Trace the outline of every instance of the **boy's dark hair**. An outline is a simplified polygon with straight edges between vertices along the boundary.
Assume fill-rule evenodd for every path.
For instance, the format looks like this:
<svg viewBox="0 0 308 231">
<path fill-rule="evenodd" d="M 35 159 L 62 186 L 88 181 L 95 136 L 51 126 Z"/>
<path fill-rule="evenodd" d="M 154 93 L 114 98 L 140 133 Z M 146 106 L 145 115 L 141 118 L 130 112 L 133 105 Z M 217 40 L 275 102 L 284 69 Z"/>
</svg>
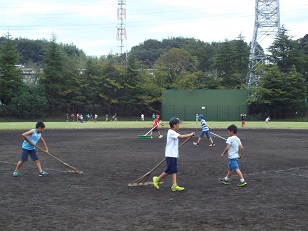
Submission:
<svg viewBox="0 0 308 231">
<path fill-rule="evenodd" d="M 232 131 L 235 135 L 237 132 L 237 126 L 233 124 L 229 126 L 228 126 L 227 130 Z"/>
<path fill-rule="evenodd" d="M 41 121 L 38 121 L 36 124 L 36 128 L 45 128 L 45 124 Z"/>
</svg>

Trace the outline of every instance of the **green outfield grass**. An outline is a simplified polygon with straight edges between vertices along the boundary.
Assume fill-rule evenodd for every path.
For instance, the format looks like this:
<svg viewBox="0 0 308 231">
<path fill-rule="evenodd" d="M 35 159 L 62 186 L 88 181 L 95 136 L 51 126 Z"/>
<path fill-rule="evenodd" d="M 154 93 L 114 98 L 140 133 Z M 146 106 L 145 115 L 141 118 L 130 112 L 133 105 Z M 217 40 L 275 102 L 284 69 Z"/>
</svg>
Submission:
<svg viewBox="0 0 308 231">
<path fill-rule="evenodd" d="M 80 129 L 113 128 L 115 129 L 120 128 L 144 128 L 146 132 L 151 129 L 152 121 L 122 121 L 112 122 L 98 121 L 97 123 L 91 122 L 82 123 L 72 122 L 45 122 L 46 129 Z M 244 129 L 308 129 L 308 122 L 280 122 L 270 121 L 267 126 L 264 121 L 254 121 L 252 122 L 248 121 Z M 35 127 L 36 121 L 32 122 L 0 122 L 0 130 L 25 130 L 30 129 Z M 231 124 L 236 124 L 241 130 L 241 121 L 227 121 L 223 122 L 219 121 L 207 121 L 208 125 L 213 128 L 221 128 L 225 129 Z M 196 128 L 200 129 L 200 124 L 193 121 L 185 121 L 181 124 L 181 128 Z M 160 129 L 164 129 L 169 128 L 168 121 L 162 122 L 166 125 L 163 128 L 161 125 Z"/>
</svg>

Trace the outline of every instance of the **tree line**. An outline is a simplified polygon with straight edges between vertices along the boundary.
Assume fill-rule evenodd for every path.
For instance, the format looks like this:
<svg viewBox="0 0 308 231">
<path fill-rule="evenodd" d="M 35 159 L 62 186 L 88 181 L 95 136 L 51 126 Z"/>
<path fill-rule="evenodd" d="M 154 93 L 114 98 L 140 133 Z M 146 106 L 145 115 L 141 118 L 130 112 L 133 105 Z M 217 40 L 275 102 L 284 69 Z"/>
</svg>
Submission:
<svg viewBox="0 0 308 231">
<path fill-rule="evenodd" d="M 150 39 L 132 48 L 128 54 L 118 55 L 111 54 L 100 57 L 94 57 L 88 56 L 74 45 L 57 43 L 55 34 L 50 40 L 31 40 L 24 38 L 12 39 L 9 33 L 0 39 L 0 116 L 12 116 L 22 118 L 35 118 L 66 113 L 78 113 L 117 114 L 127 116 L 136 116 L 142 113 L 147 115 L 160 111 L 162 99 L 161 95 L 162 89 L 243 89 L 247 87 L 247 82 L 249 58 L 249 44 L 245 43 L 241 38 L 219 42 L 208 43 L 192 38 L 168 38 L 161 41 Z M 249 106 L 249 114 L 260 115 L 268 113 L 277 118 L 284 118 L 287 111 L 295 111 L 304 115 L 307 109 L 308 43 L 308 35 L 294 41 L 285 28 L 281 28 L 269 50 L 271 54 L 269 64 L 264 64 L 258 71 L 263 75 L 258 84 L 250 89 Z M 21 65 L 31 70 L 31 81 L 24 79 L 22 70 L 15 65 Z"/>
</svg>

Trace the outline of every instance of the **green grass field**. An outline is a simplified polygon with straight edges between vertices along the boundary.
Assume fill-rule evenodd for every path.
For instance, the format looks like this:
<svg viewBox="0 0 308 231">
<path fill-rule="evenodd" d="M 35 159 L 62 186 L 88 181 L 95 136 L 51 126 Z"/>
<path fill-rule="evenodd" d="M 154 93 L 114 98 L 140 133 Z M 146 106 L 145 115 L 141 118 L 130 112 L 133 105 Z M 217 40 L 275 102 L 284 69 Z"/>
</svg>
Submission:
<svg viewBox="0 0 308 231">
<path fill-rule="evenodd" d="M 151 129 L 152 121 L 122 121 L 112 122 L 98 121 L 97 123 L 91 122 L 82 123 L 72 122 L 45 122 L 46 128 L 47 129 L 93 129 L 112 128 L 116 129 L 121 128 L 144 128 L 146 132 Z M 280 122 L 270 121 L 267 126 L 264 121 L 254 121 L 252 122 L 248 121 L 244 129 L 308 129 L 308 122 Z M 36 121 L 32 122 L 0 122 L 0 130 L 25 130 L 30 129 L 35 127 Z M 218 121 L 207 121 L 208 125 L 213 128 L 227 128 L 231 124 L 236 124 L 241 130 L 241 121 L 228 121 L 224 122 Z M 200 124 L 193 121 L 185 121 L 181 124 L 181 128 L 196 128 L 200 129 Z M 166 125 L 163 128 L 162 126 L 159 128 L 164 129 L 169 128 L 168 121 L 162 122 Z"/>
</svg>

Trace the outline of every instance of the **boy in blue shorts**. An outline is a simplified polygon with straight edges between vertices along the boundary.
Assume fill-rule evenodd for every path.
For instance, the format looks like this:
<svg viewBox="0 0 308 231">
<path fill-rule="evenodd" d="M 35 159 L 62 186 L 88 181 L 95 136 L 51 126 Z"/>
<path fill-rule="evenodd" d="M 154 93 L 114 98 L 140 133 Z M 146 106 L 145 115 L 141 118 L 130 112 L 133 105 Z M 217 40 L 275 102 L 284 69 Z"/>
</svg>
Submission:
<svg viewBox="0 0 308 231">
<path fill-rule="evenodd" d="M 48 173 L 42 170 L 40 162 L 38 158 L 38 156 L 35 149 L 35 146 L 39 140 L 41 140 L 44 146 L 46 154 L 47 152 L 48 154 L 48 149 L 47 145 L 45 141 L 41 135 L 45 127 L 44 122 L 40 121 L 36 123 L 36 128 L 28 131 L 22 134 L 22 135 L 24 139 L 22 146 L 21 160 L 18 162 L 15 171 L 13 172 L 13 176 L 15 177 L 19 176 L 19 170 L 23 163 L 27 161 L 28 160 L 28 156 L 30 156 L 33 161 L 35 161 L 35 163 L 39 173 L 39 176 L 46 176 L 49 174 Z"/>
<path fill-rule="evenodd" d="M 198 142 L 194 142 L 192 143 L 196 146 L 199 146 L 199 144 L 201 140 L 204 136 L 205 134 L 206 136 L 210 141 L 210 142 L 209 146 L 211 147 L 215 146 L 215 143 L 214 143 L 209 130 L 211 129 L 208 125 L 204 119 L 204 118 L 203 114 L 200 114 L 199 117 L 198 117 L 201 123 L 202 130 L 197 141 Z"/>
<path fill-rule="evenodd" d="M 159 183 L 161 180 L 169 175 L 172 175 L 172 185 L 171 190 L 174 191 L 183 191 L 185 188 L 177 185 L 177 178 L 176 180 L 177 172 L 177 160 L 179 156 L 179 138 L 187 138 L 193 136 L 194 136 L 194 132 L 189 134 L 181 135 L 176 131 L 180 129 L 180 122 L 181 122 L 178 118 L 174 117 L 172 117 L 169 122 L 170 128 L 168 131 L 167 136 L 167 140 L 166 144 L 165 153 L 167 167 L 166 169 L 159 177 L 155 176 L 153 178 L 153 183 L 155 188 L 159 190 Z"/>
<path fill-rule="evenodd" d="M 247 182 L 244 180 L 243 175 L 239 168 L 238 161 L 239 158 L 242 158 L 243 152 L 243 146 L 240 140 L 236 135 L 237 131 L 237 129 L 236 125 L 232 124 L 227 128 L 229 136 L 226 142 L 228 144 L 221 155 L 222 159 L 227 152 L 228 152 L 229 163 L 228 166 L 228 172 L 225 178 L 220 178 L 219 181 L 224 184 L 229 184 L 229 180 L 232 174 L 232 170 L 233 172 L 234 170 L 240 179 L 240 183 L 237 185 L 240 187 L 247 185 Z"/>
</svg>

